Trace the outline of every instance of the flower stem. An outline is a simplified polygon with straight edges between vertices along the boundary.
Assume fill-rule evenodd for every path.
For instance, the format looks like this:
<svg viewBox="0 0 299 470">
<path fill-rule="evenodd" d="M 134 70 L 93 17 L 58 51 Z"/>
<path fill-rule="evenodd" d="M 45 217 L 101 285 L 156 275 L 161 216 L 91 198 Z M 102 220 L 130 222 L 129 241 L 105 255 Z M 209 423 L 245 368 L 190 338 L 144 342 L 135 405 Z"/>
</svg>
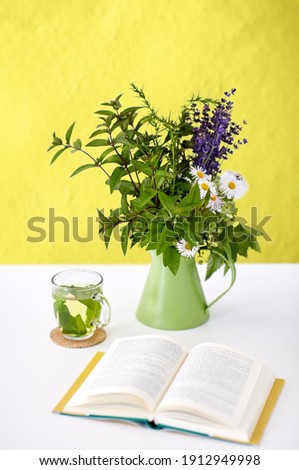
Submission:
<svg viewBox="0 0 299 470">
<path fill-rule="evenodd" d="M 100 168 L 106 175 L 109 179 L 110 177 L 110 175 L 109 174 L 95 158 L 83 149 L 81 147 L 80 149 L 76 148 L 73 146 L 69 144 L 64 146 L 67 148 L 69 148 L 76 149 L 74 150 L 80 151 L 86 155 L 90 158 L 92 159 L 96 166 Z"/>
<path fill-rule="evenodd" d="M 137 195 L 139 195 L 139 189 L 133 179 L 129 170 L 126 162 L 122 155 L 119 153 L 117 148 L 113 140 L 113 137 L 110 128 L 107 128 L 107 132 L 108 132 L 110 138 L 110 142 L 113 148 L 116 153 L 120 158 L 122 161 L 130 179 L 136 191 Z"/>
</svg>

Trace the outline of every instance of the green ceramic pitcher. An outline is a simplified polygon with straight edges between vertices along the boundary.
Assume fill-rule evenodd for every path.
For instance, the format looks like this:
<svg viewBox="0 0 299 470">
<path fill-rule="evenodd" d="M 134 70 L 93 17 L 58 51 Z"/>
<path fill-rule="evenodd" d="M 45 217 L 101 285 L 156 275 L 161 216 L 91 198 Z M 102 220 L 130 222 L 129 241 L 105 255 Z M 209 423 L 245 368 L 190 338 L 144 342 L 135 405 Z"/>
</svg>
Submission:
<svg viewBox="0 0 299 470">
<path fill-rule="evenodd" d="M 164 267 L 162 255 L 157 256 L 155 252 L 151 252 L 152 258 L 152 263 L 136 314 L 138 320 L 145 325 L 158 329 L 169 330 L 177 330 L 193 328 L 205 323 L 209 317 L 209 308 L 230 290 L 235 280 L 236 274 L 234 265 L 230 265 L 232 277 L 230 286 L 207 306 L 196 265 L 195 260 L 181 257 L 179 269 L 175 276 L 169 269 Z"/>
</svg>

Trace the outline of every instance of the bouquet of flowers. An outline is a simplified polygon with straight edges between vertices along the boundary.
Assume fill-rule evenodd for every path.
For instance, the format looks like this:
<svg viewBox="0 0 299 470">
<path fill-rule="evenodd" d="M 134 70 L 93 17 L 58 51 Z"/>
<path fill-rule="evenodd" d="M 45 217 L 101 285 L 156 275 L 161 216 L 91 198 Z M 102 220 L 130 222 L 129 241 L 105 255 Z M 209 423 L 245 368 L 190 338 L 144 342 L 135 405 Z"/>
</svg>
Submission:
<svg viewBox="0 0 299 470">
<path fill-rule="evenodd" d="M 248 187 L 243 177 L 235 171 L 221 172 L 221 164 L 237 150 L 239 146 L 246 144 L 247 140 L 239 137 L 242 127 L 232 120 L 233 99 L 236 89 L 226 92 L 220 100 L 193 96 L 181 109 L 177 118 L 161 116 L 148 99 L 142 89 L 132 83 L 131 88 L 140 101 L 140 106 L 122 107 L 120 94 L 113 100 L 103 103 L 100 110 L 96 111 L 99 122 L 84 146 L 81 139 L 72 140 L 75 122 L 68 128 L 64 141 L 53 133 L 53 142 L 49 150 L 56 149 L 51 164 L 65 151 L 80 153 L 90 161 L 75 169 L 71 176 L 95 168 L 104 173 L 111 193 L 117 191 L 120 196 L 119 207 L 110 210 L 109 215 L 98 209 L 99 223 L 99 232 L 108 248 L 112 234 L 119 231 L 122 250 L 125 255 L 129 246 L 139 245 L 147 250 L 154 250 L 163 257 L 163 264 L 176 275 L 182 256 L 194 258 L 201 263 L 207 259 L 207 279 L 224 264 L 225 272 L 236 262 L 238 255 L 246 256 L 249 248 L 260 251 L 257 238 L 259 232 L 238 220 L 235 200 L 243 195 Z"/>
</svg>

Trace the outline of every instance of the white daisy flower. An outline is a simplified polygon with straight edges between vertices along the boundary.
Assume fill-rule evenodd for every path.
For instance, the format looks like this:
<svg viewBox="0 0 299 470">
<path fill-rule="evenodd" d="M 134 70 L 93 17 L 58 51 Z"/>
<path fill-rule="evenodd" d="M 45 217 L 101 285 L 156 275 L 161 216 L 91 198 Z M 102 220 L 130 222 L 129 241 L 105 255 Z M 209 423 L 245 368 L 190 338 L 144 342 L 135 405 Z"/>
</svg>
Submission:
<svg viewBox="0 0 299 470">
<path fill-rule="evenodd" d="M 222 207 L 224 203 L 222 199 L 216 194 L 211 193 L 210 196 L 210 200 L 207 206 L 212 212 L 221 212 Z"/>
<path fill-rule="evenodd" d="M 210 190 L 211 193 L 214 194 L 216 193 L 216 188 L 214 183 L 208 180 L 203 180 L 205 179 L 198 181 L 198 186 L 199 184 L 201 198 L 204 198 L 208 190 Z"/>
<path fill-rule="evenodd" d="M 220 183 L 219 185 L 221 190 L 225 195 L 229 199 L 235 198 L 237 199 L 244 195 L 248 188 L 247 184 L 242 176 L 238 173 L 231 171 L 226 171 L 220 178 Z"/>
<path fill-rule="evenodd" d="M 192 249 L 189 243 L 184 239 L 181 239 L 177 242 L 176 247 L 177 249 L 180 254 L 185 257 L 192 258 L 195 256 L 199 248 L 198 244 L 196 244 Z"/>
<path fill-rule="evenodd" d="M 194 179 L 194 180 L 198 182 L 204 180 L 209 180 L 210 182 L 211 176 L 212 175 L 208 175 L 201 167 L 197 166 L 192 166 L 190 169 L 190 173 Z"/>
</svg>

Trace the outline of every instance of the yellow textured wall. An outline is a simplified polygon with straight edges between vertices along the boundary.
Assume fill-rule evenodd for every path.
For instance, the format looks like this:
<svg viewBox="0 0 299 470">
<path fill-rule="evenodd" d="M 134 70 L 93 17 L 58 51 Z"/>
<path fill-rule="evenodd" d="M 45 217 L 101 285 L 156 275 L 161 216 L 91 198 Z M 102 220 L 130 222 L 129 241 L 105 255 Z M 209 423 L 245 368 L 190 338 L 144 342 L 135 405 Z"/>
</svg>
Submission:
<svg viewBox="0 0 299 470">
<path fill-rule="evenodd" d="M 229 167 L 243 174 L 251 187 L 245 197 L 239 201 L 240 214 L 249 218 L 249 206 L 257 206 L 260 219 L 269 214 L 274 216 L 265 227 L 273 242 L 262 242 L 263 254 L 251 253 L 250 262 L 299 262 L 298 229 L 299 66 L 298 61 L 299 39 L 298 32 L 299 4 L 297 0 L 151 0 L 13 0 L 2 0 L 0 6 L 0 110 L 1 166 L 0 177 L 1 199 L 1 232 L 0 249 L 1 263 L 83 263 L 148 262 L 148 254 L 134 247 L 124 259 L 118 243 L 113 243 L 107 252 L 97 237 L 97 228 L 94 222 L 94 242 L 77 243 L 70 232 L 70 242 L 63 242 L 62 231 L 57 229 L 54 242 L 29 243 L 26 238 L 31 234 L 27 226 L 28 220 L 34 216 L 44 217 L 46 230 L 49 208 L 54 208 L 56 214 L 68 218 L 78 217 L 83 237 L 87 217 L 96 217 L 96 208 L 109 208 L 113 206 L 108 189 L 100 172 L 92 170 L 72 179 L 67 177 L 84 160 L 77 154 L 62 157 L 54 166 L 49 167 L 50 155 L 46 152 L 53 130 L 62 135 L 73 121 L 77 120 L 77 130 L 73 136 L 87 137 L 96 122 L 93 113 L 101 102 L 125 91 L 125 105 L 135 100 L 129 88 L 131 81 L 144 86 L 153 103 L 167 114 L 170 109 L 175 113 L 191 94 L 199 92 L 205 96 L 219 97 L 224 90 L 236 86 L 235 119 L 248 119 L 246 131 L 249 143 L 231 158 Z"/>
</svg>

